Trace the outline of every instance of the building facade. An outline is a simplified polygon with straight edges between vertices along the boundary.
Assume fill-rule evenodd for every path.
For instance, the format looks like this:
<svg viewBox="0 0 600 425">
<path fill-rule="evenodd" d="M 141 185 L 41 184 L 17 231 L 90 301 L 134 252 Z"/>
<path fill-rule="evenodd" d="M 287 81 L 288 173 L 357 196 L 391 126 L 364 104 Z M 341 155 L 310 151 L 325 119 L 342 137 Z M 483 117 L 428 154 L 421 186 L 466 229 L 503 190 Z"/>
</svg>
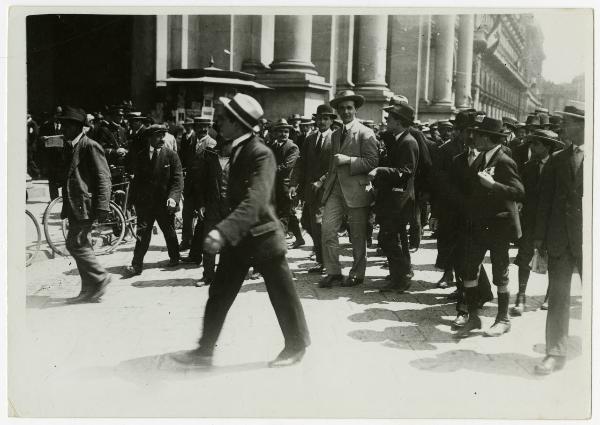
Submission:
<svg viewBox="0 0 600 425">
<path fill-rule="evenodd" d="M 175 100 L 168 87 L 173 80 L 170 71 L 200 69 L 208 66 L 253 75 L 252 80 L 268 89 L 254 92 L 264 106 L 266 118 L 275 119 L 295 113 L 311 115 L 318 105 L 328 101 L 341 89 L 352 89 L 367 99 L 360 111 L 360 118 L 381 122 L 384 118 L 382 109 L 394 93 L 406 96 L 421 121 L 451 118 L 458 110 L 473 107 L 495 117 L 510 116 L 521 120 L 541 103 L 536 88 L 543 57 L 541 33 L 530 15 L 165 15 L 130 16 L 130 83 L 122 98 L 132 99 L 136 109 L 150 111 L 159 118 L 177 113 L 177 119 L 198 110 L 199 105 L 206 106 L 206 101 L 194 94 L 193 83 Z"/>
</svg>

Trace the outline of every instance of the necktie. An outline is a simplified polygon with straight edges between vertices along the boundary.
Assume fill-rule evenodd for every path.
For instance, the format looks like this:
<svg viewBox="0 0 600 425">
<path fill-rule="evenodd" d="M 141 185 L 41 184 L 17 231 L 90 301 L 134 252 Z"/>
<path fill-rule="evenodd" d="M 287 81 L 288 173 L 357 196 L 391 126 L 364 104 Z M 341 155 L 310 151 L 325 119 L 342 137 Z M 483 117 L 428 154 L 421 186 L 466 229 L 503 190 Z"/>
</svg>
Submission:
<svg viewBox="0 0 600 425">
<path fill-rule="evenodd" d="M 340 143 L 340 149 L 343 145 L 348 132 L 347 128 L 344 126 L 342 131 Z"/>
<path fill-rule="evenodd" d="M 158 150 L 154 148 L 151 159 L 151 165 L 153 169 L 156 164 L 157 160 L 157 156 Z"/>
<path fill-rule="evenodd" d="M 475 150 L 471 148 L 469 148 L 468 161 L 469 166 L 471 166 L 475 160 L 477 155 Z"/>
<path fill-rule="evenodd" d="M 321 132 L 317 141 L 316 148 L 317 153 L 320 153 L 322 146 L 323 135 Z"/>
</svg>

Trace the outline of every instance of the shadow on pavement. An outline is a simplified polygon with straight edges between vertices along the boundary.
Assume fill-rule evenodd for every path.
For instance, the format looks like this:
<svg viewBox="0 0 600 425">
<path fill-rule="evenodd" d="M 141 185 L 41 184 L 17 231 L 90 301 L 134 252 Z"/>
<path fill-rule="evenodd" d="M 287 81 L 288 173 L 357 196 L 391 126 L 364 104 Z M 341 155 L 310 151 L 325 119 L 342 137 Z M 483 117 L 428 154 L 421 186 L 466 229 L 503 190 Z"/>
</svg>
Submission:
<svg viewBox="0 0 600 425">
<path fill-rule="evenodd" d="M 177 287 L 194 286 L 198 279 L 183 278 L 185 279 L 173 279 L 153 280 L 139 281 L 133 282 L 131 286 L 139 288 L 160 287 Z"/>
<path fill-rule="evenodd" d="M 156 382 L 174 378 L 187 379 L 195 379 L 233 373 L 237 373 L 263 369 L 268 367 L 268 362 L 254 362 L 223 366 L 213 366 L 209 368 L 185 365 L 178 362 L 173 357 L 186 351 L 174 352 L 131 359 L 120 363 L 115 368 L 116 373 L 123 378 L 144 385 L 150 382 Z"/>
</svg>

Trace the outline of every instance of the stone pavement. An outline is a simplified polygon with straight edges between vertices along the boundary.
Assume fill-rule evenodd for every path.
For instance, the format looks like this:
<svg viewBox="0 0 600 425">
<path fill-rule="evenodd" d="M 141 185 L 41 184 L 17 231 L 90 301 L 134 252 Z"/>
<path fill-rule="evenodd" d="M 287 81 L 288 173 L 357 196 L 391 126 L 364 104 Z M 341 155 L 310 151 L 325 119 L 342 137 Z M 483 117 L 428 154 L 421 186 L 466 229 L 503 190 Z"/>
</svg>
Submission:
<svg viewBox="0 0 600 425">
<path fill-rule="evenodd" d="M 454 288 L 443 290 L 434 288 L 442 273 L 432 266 L 436 256 L 435 241 L 427 238 L 414 256 L 415 282 L 407 294 L 379 293 L 387 271 L 373 248 L 369 250 L 368 281 L 355 288 L 318 289 L 315 276 L 306 275 L 311 249 L 309 245 L 289 252 L 290 264 L 311 331 L 312 343 L 302 363 L 286 369 L 270 369 L 265 366 L 281 350 L 283 341 L 262 280 L 246 280 L 230 312 L 216 352 L 214 368 L 208 371 L 176 364 L 171 354 L 195 347 L 209 288 L 193 286 L 202 269 L 185 265 L 173 270 L 162 269 L 168 259 L 161 234 L 153 236 L 143 275 L 129 279 L 119 278 L 124 266 L 132 260 L 132 242 L 99 259 L 113 275 L 113 280 L 101 304 L 65 305 L 63 300 L 79 292 L 79 279 L 73 258 L 41 256 L 26 272 L 26 282 L 9 281 L 9 294 L 27 302 L 12 304 L 11 320 L 17 320 L 19 331 L 9 336 L 9 400 L 14 416 L 119 417 L 235 417 L 412 418 L 416 417 L 527 418 L 581 418 L 589 416 L 590 385 L 587 322 L 582 320 L 581 283 L 573 284 L 570 359 L 564 371 L 543 378 L 533 375 L 534 365 L 543 357 L 545 312 L 538 309 L 546 289 L 546 276 L 532 274 L 528 300 L 531 308 L 523 317 L 513 319 L 511 333 L 496 339 L 477 336 L 458 342 L 449 326 L 455 315 L 454 305 L 445 298 Z M 485 328 L 494 320 L 496 301 L 485 307 Z M 343 239 L 345 272 L 351 265 L 351 246 Z M 510 265 L 511 289 L 516 290 L 516 268 Z M 485 266 L 491 274 L 489 257 Z"/>
</svg>

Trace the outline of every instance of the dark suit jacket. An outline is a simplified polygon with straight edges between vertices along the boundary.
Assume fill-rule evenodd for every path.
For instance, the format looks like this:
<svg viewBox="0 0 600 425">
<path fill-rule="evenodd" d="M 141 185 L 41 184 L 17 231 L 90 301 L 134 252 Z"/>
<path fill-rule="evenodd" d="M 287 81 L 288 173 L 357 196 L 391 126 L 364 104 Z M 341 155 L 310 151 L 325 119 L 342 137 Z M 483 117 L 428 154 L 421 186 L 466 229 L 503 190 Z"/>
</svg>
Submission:
<svg viewBox="0 0 600 425">
<path fill-rule="evenodd" d="M 450 176 L 453 160 L 458 155 L 464 151 L 464 147 L 462 143 L 457 137 L 437 147 L 433 156 L 433 170 L 430 177 L 432 182 L 431 187 L 431 213 L 433 217 L 444 219 L 441 215 L 446 214 L 453 214 L 452 210 L 448 208 L 446 204 L 448 191 L 452 190 L 451 185 L 452 185 Z"/>
<path fill-rule="evenodd" d="M 540 188 L 541 177 L 539 173 L 539 166 L 538 162 L 534 160 L 530 160 L 524 164 L 521 170 L 521 175 L 525 191 L 525 196 L 523 202 L 523 206 L 521 210 L 521 222 L 523 234 L 533 235 L 535 225 Z M 547 161 L 544 168 L 548 165 Z"/>
<path fill-rule="evenodd" d="M 181 164 L 179 159 L 177 153 L 163 146 L 158 154 L 155 166 L 152 167 L 149 151 L 148 149 L 143 149 L 136 154 L 137 158 L 132 189 L 132 199 L 137 208 L 153 208 L 166 207 L 167 199 L 171 198 L 178 204 L 179 204 L 183 187 L 183 178 Z"/>
<path fill-rule="evenodd" d="M 386 141 L 386 153 L 380 160 L 378 170 L 372 185 L 377 189 L 376 197 L 375 210 L 378 215 L 400 215 L 407 218 L 412 209 L 415 198 L 414 180 L 419 158 L 419 146 L 417 140 L 406 130 L 397 141 L 392 134 L 392 139 Z"/>
<path fill-rule="evenodd" d="M 286 246 L 282 226 L 275 212 L 275 195 L 274 188 L 276 168 L 274 153 L 257 136 L 250 136 L 233 149 L 232 156 L 237 152 L 237 156 L 230 166 L 227 197 L 231 213 L 216 226 L 240 260 L 253 264 L 286 254 Z"/>
<path fill-rule="evenodd" d="M 529 161 L 529 144 L 524 143 L 517 146 L 512 149 L 512 157 L 518 167 L 520 172 L 525 163 Z"/>
<path fill-rule="evenodd" d="M 305 141 L 300 157 L 297 161 L 292 174 L 292 181 L 291 186 L 298 186 L 298 197 L 308 204 L 321 203 L 322 189 L 314 190 L 313 183 L 317 181 L 327 173 L 331 152 L 331 138 L 332 132 L 330 131 L 323 139 L 321 148 L 317 149 L 317 143 L 320 133 L 316 132 L 308 136 Z"/>
<path fill-rule="evenodd" d="M 560 256 L 568 249 L 574 257 L 582 258 L 582 207 L 583 185 L 583 164 L 575 175 L 571 163 L 573 153 L 573 145 L 552 155 L 542 172 L 540 192 L 538 204 L 534 239 L 545 241 L 550 256 Z"/>
<path fill-rule="evenodd" d="M 219 221 L 226 217 L 229 213 L 227 199 L 222 199 L 221 194 L 223 187 L 223 170 L 220 163 L 218 152 L 213 148 L 205 148 L 199 156 L 201 163 L 200 167 L 202 174 L 198 176 L 203 184 L 197 185 L 198 191 L 195 195 L 198 208 L 205 207 L 205 219 L 212 221 Z"/>
<path fill-rule="evenodd" d="M 109 168 L 102 147 L 84 134 L 73 150 L 70 156 L 70 163 L 63 189 L 63 206 L 61 214 L 62 218 L 72 217 L 78 220 L 94 220 L 98 211 L 109 211 L 109 206 L 111 190 L 111 181 Z M 70 152 L 70 145 L 65 144 L 65 151 Z"/>
<path fill-rule="evenodd" d="M 291 180 L 291 176 L 296 163 L 300 155 L 298 146 L 289 139 L 282 145 L 280 147 L 278 142 L 273 143 L 271 147 L 275 156 L 276 162 L 276 185 L 275 189 L 277 205 L 286 207 L 289 203 L 289 191 Z"/>
<path fill-rule="evenodd" d="M 194 130 L 189 136 L 184 133 L 181 139 L 181 145 L 178 153 L 182 164 L 183 168 L 187 168 L 193 157 L 195 153 L 195 148 L 197 140 L 197 136 Z"/>
<path fill-rule="evenodd" d="M 476 172 L 472 174 L 468 190 L 467 207 L 468 220 L 475 230 L 487 227 L 499 238 L 508 238 L 508 240 L 516 240 L 521 237 L 520 221 L 516 202 L 522 200 L 524 196 L 524 188 L 515 163 L 503 150 L 499 149 L 494 154 L 486 166 L 487 170 L 494 168 L 493 177 L 496 183 L 491 189 L 484 188 Z M 477 170 L 485 159 L 485 153 L 481 153 L 472 166 Z"/>
<path fill-rule="evenodd" d="M 416 129 L 411 127 L 409 131 L 418 143 L 419 151 L 417 168 L 415 176 L 415 193 L 418 194 L 422 192 L 430 192 L 433 183 L 432 178 L 433 159 L 432 158 L 431 149 L 435 149 L 435 142 L 426 138 L 422 132 Z"/>
</svg>

